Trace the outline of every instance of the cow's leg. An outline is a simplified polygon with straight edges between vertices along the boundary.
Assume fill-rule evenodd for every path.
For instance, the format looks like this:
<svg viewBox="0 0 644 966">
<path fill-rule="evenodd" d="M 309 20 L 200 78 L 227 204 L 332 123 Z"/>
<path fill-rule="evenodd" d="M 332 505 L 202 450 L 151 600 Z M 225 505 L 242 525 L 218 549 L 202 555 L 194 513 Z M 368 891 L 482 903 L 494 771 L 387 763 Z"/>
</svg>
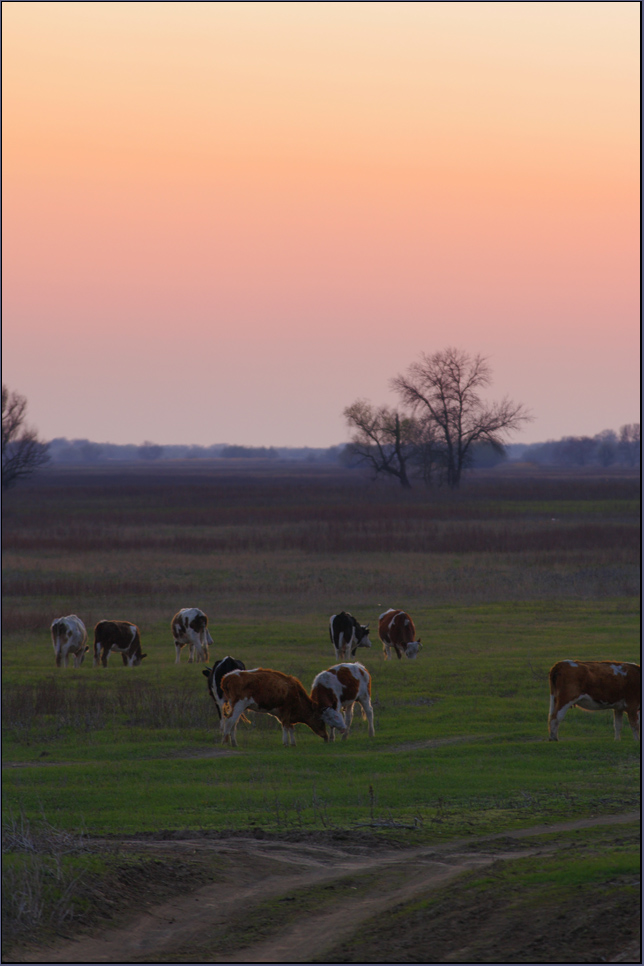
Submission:
<svg viewBox="0 0 644 966">
<path fill-rule="evenodd" d="M 397 656 L 399 660 L 402 658 L 402 648 L 398 645 L 394 645 Z"/>
<path fill-rule="evenodd" d="M 223 744 L 229 740 L 233 747 L 237 747 L 236 734 L 236 729 L 238 721 L 246 709 L 252 702 L 247 699 L 241 699 L 237 701 L 232 709 L 230 717 L 225 720 L 225 724 L 223 730 Z"/>
<path fill-rule="evenodd" d="M 354 707 L 354 702 L 351 702 L 344 706 L 344 710 L 345 730 L 342 736 L 343 741 L 347 739 L 348 735 L 352 722 Z"/>
<path fill-rule="evenodd" d="M 370 737 L 375 737 L 375 732 L 373 718 L 373 710 L 370 699 L 367 695 L 364 702 L 361 702 L 363 710 L 366 716 L 368 723 L 368 733 Z"/>
<path fill-rule="evenodd" d="M 551 693 L 550 700 L 548 718 L 548 725 L 549 741 L 557 741 L 558 739 L 557 735 L 558 731 L 559 723 L 556 716 L 556 701 L 555 696 Z"/>
<path fill-rule="evenodd" d="M 182 645 L 175 641 L 175 645 L 176 653 L 175 664 L 180 664 L 180 658 L 182 647 Z"/>
<path fill-rule="evenodd" d="M 560 725 L 563 721 L 568 710 L 574 705 L 577 698 L 573 700 L 563 703 L 559 696 L 551 695 L 549 716 L 548 720 L 549 730 L 549 739 L 553 741 L 558 741 L 558 730 Z"/>
<path fill-rule="evenodd" d="M 100 646 L 95 642 L 94 646 L 94 650 L 93 667 L 98 667 L 100 663 Z"/>
<path fill-rule="evenodd" d="M 128 666 L 128 656 L 126 652 L 121 652 L 122 662 L 124 666 Z"/>
<path fill-rule="evenodd" d="M 615 740 L 618 741 L 621 739 L 621 732 L 623 724 L 623 711 L 616 709 L 613 710 L 614 716 L 614 724 Z"/>
<path fill-rule="evenodd" d="M 632 730 L 635 740 L 640 741 L 640 710 L 627 710 L 628 720 Z"/>
<path fill-rule="evenodd" d="M 388 660 L 391 656 L 390 649 L 389 645 L 387 643 L 383 642 L 383 648 L 384 660 Z"/>
<path fill-rule="evenodd" d="M 295 746 L 296 744 L 294 726 L 291 725 L 288 729 L 288 730 L 290 741 L 291 746 Z"/>
</svg>

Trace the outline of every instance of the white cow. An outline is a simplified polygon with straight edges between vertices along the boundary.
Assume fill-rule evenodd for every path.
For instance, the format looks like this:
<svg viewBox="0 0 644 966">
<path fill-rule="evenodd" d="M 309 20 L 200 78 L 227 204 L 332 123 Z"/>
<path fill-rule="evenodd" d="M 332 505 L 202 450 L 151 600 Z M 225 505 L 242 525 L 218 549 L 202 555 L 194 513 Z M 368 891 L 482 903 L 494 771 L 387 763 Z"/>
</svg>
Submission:
<svg viewBox="0 0 644 966">
<path fill-rule="evenodd" d="M 188 663 L 203 661 L 207 662 L 209 658 L 209 646 L 214 643 L 208 629 L 208 619 L 206 614 L 198 608 L 183 608 L 173 617 L 171 625 L 176 651 L 176 664 L 180 663 L 181 649 L 188 644 L 189 650 Z"/>
<path fill-rule="evenodd" d="M 57 668 L 62 666 L 67 667 L 70 654 L 74 657 L 74 667 L 79 668 L 82 664 L 86 653 L 89 649 L 87 642 L 87 631 L 81 619 L 74 614 L 54 620 L 51 626 L 51 634 Z"/>
</svg>

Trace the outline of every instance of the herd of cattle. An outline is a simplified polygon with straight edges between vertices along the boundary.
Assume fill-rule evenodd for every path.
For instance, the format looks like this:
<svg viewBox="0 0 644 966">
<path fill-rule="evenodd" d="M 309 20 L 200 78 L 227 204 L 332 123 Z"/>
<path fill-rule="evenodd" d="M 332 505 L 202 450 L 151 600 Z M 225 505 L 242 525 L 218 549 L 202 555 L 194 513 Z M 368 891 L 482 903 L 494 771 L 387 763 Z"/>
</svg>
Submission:
<svg viewBox="0 0 644 966">
<path fill-rule="evenodd" d="M 246 710 L 270 714 L 281 722 L 283 745 L 295 744 L 294 724 L 303 723 L 324 740 L 333 740 L 337 729 L 345 739 L 350 730 L 355 702 L 360 705 L 371 736 L 375 735 L 371 699 L 371 678 L 366 668 L 354 660 L 357 648 L 371 648 L 368 625 L 362 625 L 350 614 L 344 611 L 330 618 L 329 631 L 338 664 L 316 675 L 309 694 L 297 678 L 276 670 L 259 668 L 247 670 L 242 662 L 228 656 L 203 670 L 219 716 L 224 743 L 236 744 L 236 725 Z M 563 660 L 555 664 L 549 672 L 550 694 L 548 728 L 550 740 L 557 741 L 559 727 L 569 709 L 574 706 L 587 710 L 613 710 L 615 739 L 619 740 L 625 711 L 636 741 L 640 735 L 641 666 L 632 662 Z M 101 620 L 94 628 L 94 667 L 106 666 L 110 651 L 120 652 L 124 666 L 138 666 L 147 655 L 142 653 L 139 629 L 135 624 L 125 621 Z M 182 649 L 187 646 L 189 651 L 188 662 L 208 662 L 212 643 L 206 614 L 198 608 L 183 608 L 172 618 L 171 627 L 178 665 Z M 414 659 L 422 646 L 411 617 L 402 610 L 391 608 L 379 616 L 378 632 L 386 661 L 394 650 L 398 658 Z M 85 625 L 75 614 L 53 621 L 51 632 L 57 667 L 67 667 L 71 656 L 75 667 L 80 667 L 89 648 Z"/>
</svg>

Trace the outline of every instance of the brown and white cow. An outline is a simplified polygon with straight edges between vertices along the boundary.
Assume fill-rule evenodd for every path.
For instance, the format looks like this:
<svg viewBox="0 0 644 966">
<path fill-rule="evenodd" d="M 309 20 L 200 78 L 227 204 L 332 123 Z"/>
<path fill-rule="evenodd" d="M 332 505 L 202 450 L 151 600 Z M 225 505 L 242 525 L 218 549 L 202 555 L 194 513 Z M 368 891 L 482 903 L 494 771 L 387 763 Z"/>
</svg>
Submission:
<svg viewBox="0 0 644 966">
<path fill-rule="evenodd" d="M 55 655 L 56 667 L 68 666 L 69 655 L 73 655 L 74 667 L 79 668 L 82 664 L 86 653 L 89 649 L 87 642 L 87 633 L 84 623 L 74 614 L 54 620 L 51 626 L 51 636 Z"/>
<path fill-rule="evenodd" d="M 410 659 L 414 659 L 422 646 L 420 638 L 416 639 L 416 630 L 412 619 L 407 613 L 401 610 L 391 608 L 379 616 L 379 636 L 383 646 L 383 651 L 385 660 L 391 657 L 391 648 L 393 647 L 398 658 L 401 659 L 403 653 Z"/>
<path fill-rule="evenodd" d="M 182 647 L 189 645 L 189 654 L 188 663 L 199 662 L 207 662 L 209 658 L 209 646 L 214 643 L 208 629 L 208 617 L 203 611 L 197 608 L 183 608 L 172 618 L 171 627 L 176 649 L 176 664 L 180 664 L 180 658 Z"/>
<path fill-rule="evenodd" d="M 140 665 L 147 654 L 141 652 L 140 632 L 135 624 L 125 621 L 102 620 L 96 624 L 94 634 L 94 659 L 93 666 L 98 667 L 100 662 L 105 668 L 110 651 L 115 651 L 121 653 L 123 664 L 131 667 Z"/>
<path fill-rule="evenodd" d="M 300 681 L 295 677 L 270 669 L 258 668 L 250 670 L 233 670 L 222 678 L 221 687 L 224 698 L 230 705 L 231 713 L 225 720 L 223 731 L 223 743 L 229 742 L 236 747 L 236 725 L 242 714 L 247 710 L 269 714 L 278 719 L 282 726 L 282 745 L 295 745 L 294 724 L 303 723 L 326 742 L 328 738 L 326 725 L 344 730 L 344 719 L 332 708 L 320 709 L 307 693 Z"/>
<path fill-rule="evenodd" d="M 627 714 L 635 739 L 639 741 L 641 697 L 641 674 L 640 665 L 631 662 L 609 661 L 584 661 L 564 660 L 554 664 L 549 673 L 550 689 L 550 701 L 548 723 L 550 740 L 557 741 L 559 727 L 569 709 L 574 706 L 590 711 L 613 709 L 615 740 L 619 740 L 623 722 L 623 713 Z"/>
<path fill-rule="evenodd" d="M 322 672 L 315 677 L 311 690 L 311 699 L 321 708 L 332 708 L 344 718 L 343 740 L 347 738 L 352 722 L 354 705 L 356 701 L 361 705 L 363 717 L 368 721 L 368 732 L 370 737 L 375 736 L 371 698 L 371 678 L 368 671 L 362 664 L 356 662 L 336 665 Z M 335 728 L 330 726 L 330 741 L 335 739 Z"/>
</svg>

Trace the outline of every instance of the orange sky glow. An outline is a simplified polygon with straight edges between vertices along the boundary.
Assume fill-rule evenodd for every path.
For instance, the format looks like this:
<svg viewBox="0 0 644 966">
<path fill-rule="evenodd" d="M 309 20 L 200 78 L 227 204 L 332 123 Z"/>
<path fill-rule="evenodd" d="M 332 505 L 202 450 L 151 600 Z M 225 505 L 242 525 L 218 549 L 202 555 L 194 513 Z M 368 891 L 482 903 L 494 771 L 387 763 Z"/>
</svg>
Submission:
<svg viewBox="0 0 644 966">
<path fill-rule="evenodd" d="M 635 2 L 258 2 L 4 2 L 3 11 L 3 380 L 28 398 L 30 419 L 46 440 L 58 436 L 118 442 L 328 446 L 348 439 L 341 411 L 358 397 L 393 404 L 388 381 L 420 355 L 453 346 L 489 356 L 494 376 L 490 399 L 507 395 L 531 408 L 536 419 L 513 441 L 526 442 L 601 431 L 639 420 L 639 4 Z"/>
</svg>

